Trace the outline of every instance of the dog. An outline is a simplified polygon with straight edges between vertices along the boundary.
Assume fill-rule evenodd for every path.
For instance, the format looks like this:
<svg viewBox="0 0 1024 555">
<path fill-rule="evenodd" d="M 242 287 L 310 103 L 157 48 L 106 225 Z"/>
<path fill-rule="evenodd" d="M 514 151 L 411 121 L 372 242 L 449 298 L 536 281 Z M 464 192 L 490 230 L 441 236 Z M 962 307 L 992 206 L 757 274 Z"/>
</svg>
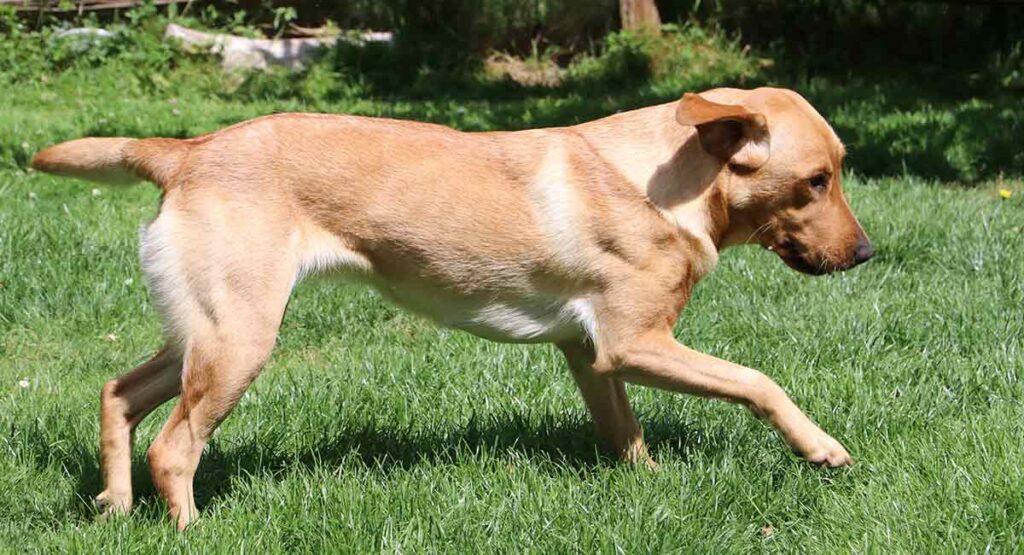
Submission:
<svg viewBox="0 0 1024 555">
<path fill-rule="evenodd" d="M 624 387 L 625 382 L 741 403 L 772 425 L 794 451 L 812 463 L 835 467 L 850 464 L 848 451 L 807 417 L 775 382 L 760 372 L 689 349 L 674 340 L 673 327 L 696 282 L 714 268 L 721 248 L 759 243 L 793 269 L 813 275 L 848 269 L 873 257 L 872 246 L 845 199 L 839 183 L 845 148 L 825 119 L 797 92 L 772 88 L 749 90 L 720 88 L 570 127 L 472 134 L 433 124 L 355 116 L 293 113 L 264 116 L 191 139 L 82 138 L 44 149 L 31 162 L 36 170 L 112 184 L 150 180 L 163 191 L 158 217 L 140 231 L 141 261 L 165 327 L 166 345 L 149 361 L 104 385 L 101 395 L 101 464 L 105 490 L 96 498 L 106 515 L 132 508 L 130 455 L 133 430 L 153 409 L 180 394 L 171 415 L 147 451 L 153 482 L 182 530 L 197 516 L 191 485 L 205 444 L 263 367 L 274 345 L 290 293 L 302 277 L 321 272 L 367 283 L 395 303 L 444 325 L 502 342 L 553 343 L 563 352 L 600 438 L 620 459 L 653 466 Z"/>
</svg>

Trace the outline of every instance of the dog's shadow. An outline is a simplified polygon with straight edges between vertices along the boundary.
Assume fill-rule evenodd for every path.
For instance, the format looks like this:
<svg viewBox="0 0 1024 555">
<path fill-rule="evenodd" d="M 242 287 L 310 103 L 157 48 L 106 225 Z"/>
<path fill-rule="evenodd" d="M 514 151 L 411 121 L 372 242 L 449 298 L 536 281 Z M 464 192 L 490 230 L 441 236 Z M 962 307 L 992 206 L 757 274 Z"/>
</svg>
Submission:
<svg viewBox="0 0 1024 555">
<path fill-rule="evenodd" d="M 287 447 L 288 441 L 261 441 L 238 443 L 229 438 L 215 438 L 204 455 L 195 478 L 194 491 L 199 509 L 212 506 L 232 494 L 233 490 L 247 480 L 262 479 L 298 469 L 330 469 L 341 474 L 344 468 L 360 461 L 371 471 L 385 475 L 423 465 L 448 464 L 487 453 L 490 458 L 535 461 L 537 468 L 550 473 L 574 473 L 585 480 L 591 470 L 621 464 L 600 447 L 591 423 L 582 416 L 529 418 L 524 414 L 509 414 L 447 427 L 422 430 L 377 427 L 370 425 L 312 432 L 320 437 L 304 439 L 303 444 L 313 446 L 304 450 Z M 696 452 L 716 452 L 726 448 L 727 439 L 722 431 L 684 427 L 675 419 L 655 418 L 644 422 L 645 439 L 655 460 L 669 453 L 684 458 Z M 91 518 L 97 513 L 92 500 L 102 489 L 96 452 L 83 448 L 75 451 L 77 460 L 64 467 L 79 474 L 76 494 L 82 519 Z M 153 507 L 160 504 L 150 476 L 144 446 L 138 445 L 134 450 L 132 472 L 137 505 Z M 145 510 L 146 518 L 161 518 L 161 510 Z"/>
</svg>

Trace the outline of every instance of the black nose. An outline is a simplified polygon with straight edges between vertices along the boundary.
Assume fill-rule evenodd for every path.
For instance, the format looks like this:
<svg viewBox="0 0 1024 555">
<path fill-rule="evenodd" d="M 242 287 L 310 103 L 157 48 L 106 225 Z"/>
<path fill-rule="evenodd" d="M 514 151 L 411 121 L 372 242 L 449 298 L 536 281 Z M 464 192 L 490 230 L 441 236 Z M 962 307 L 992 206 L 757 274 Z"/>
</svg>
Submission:
<svg viewBox="0 0 1024 555">
<path fill-rule="evenodd" d="M 867 238 L 862 238 L 857 242 L 854 253 L 854 265 L 859 265 L 871 259 L 874 255 L 874 251 L 870 242 Z"/>
</svg>

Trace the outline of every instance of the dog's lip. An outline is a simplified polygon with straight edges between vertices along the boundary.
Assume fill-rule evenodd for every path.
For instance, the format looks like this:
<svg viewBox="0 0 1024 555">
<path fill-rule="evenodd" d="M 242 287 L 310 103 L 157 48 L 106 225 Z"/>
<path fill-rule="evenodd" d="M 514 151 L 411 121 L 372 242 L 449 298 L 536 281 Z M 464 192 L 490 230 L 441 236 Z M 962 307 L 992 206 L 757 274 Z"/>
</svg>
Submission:
<svg viewBox="0 0 1024 555">
<path fill-rule="evenodd" d="M 780 256 L 785 263 L 791 268 L 807 275 L 818 276 L 830 273 L 830 270 L 819 264 L 811 264 L 804 256 L 797 254 L 798 255 Z"/>
<path fill-rule="evenodd" d="M 766 246 L 767 249 L 776 253 L 786 265 L 795 270 L 808 275 L 817 276 L 831 273 L 831 270 L 822 264 L 814 264 L 810 262 L 806 256 L 803 248 L 790 238 L 785 238 L 775 243 Z"/>
</svg>

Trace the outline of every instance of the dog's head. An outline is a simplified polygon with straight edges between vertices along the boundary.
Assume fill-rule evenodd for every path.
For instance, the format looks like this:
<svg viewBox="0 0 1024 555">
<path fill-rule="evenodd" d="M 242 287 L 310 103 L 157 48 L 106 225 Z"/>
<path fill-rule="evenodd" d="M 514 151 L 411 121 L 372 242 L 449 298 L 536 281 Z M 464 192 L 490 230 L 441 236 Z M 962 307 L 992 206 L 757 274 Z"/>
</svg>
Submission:
<svg viewBox="0 0 1024 555">
<path fill-rule="evenodd" d="M 787 265 L 802 272 L 815 275 L 848 269 L 869 259 L 873 254 L 871 244 L 847 203 L 840 186 L 841 167 L 845 151 L 834 131 L 817 111 L 797 93 L 781 89 L 762 88 L 757 90 L 717 89 L 698 94 L 687 93 L 678 104 L 676 118 L 680 124 L 696 127 L 703 149 L 723 163 L 720 183 L 727 207 L 729 221 L 724 244 L 758 243 L 778 254 Z"/>
</svg>

